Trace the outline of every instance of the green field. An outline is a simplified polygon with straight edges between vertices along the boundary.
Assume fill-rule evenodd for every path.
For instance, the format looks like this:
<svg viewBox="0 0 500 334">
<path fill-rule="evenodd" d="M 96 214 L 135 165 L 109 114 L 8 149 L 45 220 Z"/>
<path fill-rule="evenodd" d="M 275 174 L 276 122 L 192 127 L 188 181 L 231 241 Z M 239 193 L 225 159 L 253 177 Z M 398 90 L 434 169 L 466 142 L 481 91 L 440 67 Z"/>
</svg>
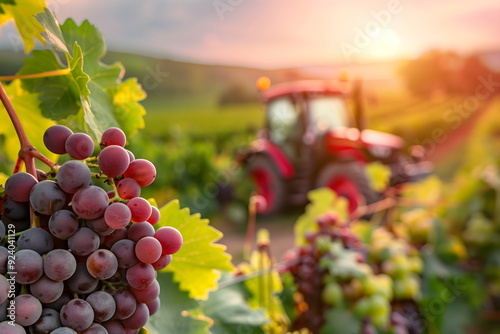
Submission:
<svg viewBox="0 0 500 334">
<path fill-rule="evenodd" d="M 148 132 L 157 133 L 159 134 L 170 128 L 176 128 L 180 129 L 187 134 L 196 136 L 211 135 L 234 133 L 243 133 L 249 131 L 254 131 L 262 126 L 264 119 L 264 112 L 261 104 L 251 104 L 231 105 L 220 107 L 217 106 L 206 99 L 198 98 L 198 99 L 179 101 L 157 101 L 149 102 L 146 106 L 148 112 L 145 118 Z"/>
</svg>

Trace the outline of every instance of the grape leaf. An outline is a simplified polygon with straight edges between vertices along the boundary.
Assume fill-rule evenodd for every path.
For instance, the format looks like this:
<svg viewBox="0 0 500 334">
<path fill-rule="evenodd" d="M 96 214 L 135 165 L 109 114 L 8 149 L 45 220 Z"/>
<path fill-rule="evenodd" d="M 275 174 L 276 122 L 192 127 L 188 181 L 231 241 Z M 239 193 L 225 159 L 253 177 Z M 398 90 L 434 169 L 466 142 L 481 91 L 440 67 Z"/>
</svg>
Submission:
<svg viewBox="0 0 500 334">
<path fill-rule="evenodd" d="M 229 334 L 238 333 L 261 334 L 265 333 L 262 327 L 268 320 L 261 310 L 254 310 L 246 303 L 246 292 L 241 283 L 227 286 L 210 293 L 208 300 L 202 303 L 202 309 L 205 315 L 212 319 L 213 324 L 209 331 L 214 334 Z"/>
<path fill-rule="evenodd" d="M 14 0 L 0 0 L 0 14 L 4 14 L 5 12 L 2 7 L 2 5 L 6 4 L 15 5 L 15 4 Z"/>
<path fill-rule="evenodd" d="M 35 16 L 46 30 L 44 35 L 53 46 L 55 50 L 64 50 L 65 60 L 69 69 L 69 74 L 44 78 L 24 80 L 23 86 L 28 90 L 39 93 L 43 115 L 69 126 L 75 131 L 84 131 L 90 133 L 97 141 L 105 129 L 116 126 L 122 128 L 129 138 L 140 128 L 144 127 L 144 108 L 137 102 L 145 98 L 145 94 L 136 80 L 130 79 L 122 83 L 124 71 L 122 65 L 118 63 L 110 65 L 103 64 L 101 60 L 106 52 L 103 36 L 96 28 L 86 20 L 79 26 L 71 19 L 67 19 L 63 25 L 59 27 L 55 18 L 51 12 L 47 10 Z M 19 73 L 24 74 L 42 73 L 52 71 L 63 70 L 65 67 L 55 53 L 45 50 L 33 52 L 32 57 L 25 60 L 25 64 Z"/>
<path fill-rule="evenodd" d="M 42 139 L 45 129 L 55 124 L 54 122 L 43 117 L 41 114 L 39 106 L 40 103 L 37 98 L 37 94 L 29 93 L 22 89 L 21 84 L 19 80 L 15 80 L 4 87 L 15 110 L 21 121 L 23 127 L 30 142 L 43 154 L 53 161 L 58 157 L 46 149 Z M 0 135 L 4 135 L 5 139 L 2 150 L 6 155 L 9 160 L 14 161 L 17 159 L 20 147 L 13 125 L 9 122 L 3 120 L 0 124 Z M 0 112 L 3 116 L 6 113 L 3 104 L 0 104 Z"/>
<path fill-rule="evenodd" d="M 22 4 L 18 5 L 11 1 L 4 1 L 0 2 L 0 26 L 12 19 L 13 19 L 23 41 L 25 53 L 29 53 L 35 46 L 35 40 L 39 40 L 44 45 L 45 41 L 42 37 L 41 32 L 45 29 L 34 17 L 35 14 L 43 12 L 46 5 L 44 0 L 23 0 Z M 11 43 L 15 43 L 14 42 L 11 38 Z"/>
<path fill-rule="evenodd" d="M 160 308 L 156 314 L 150 317 L 148 324 L 145 326 L 150 332 L 150 334 L 176 334 L 180 333 L 189 334 L 209 334 L 208 328 L 211 322 L 210 320 L 202 317 L 196 317 L 190 316 L 188 311 L 199 308 L 199 302 L 189 297 L 187 292 L 180 290 L 178 283 L 173 281 L 173 274 L 168 272 L 159 272 L 157 279 L 161 287 L 161 304 Z"/>
<path fill-rule="evenodd" d="M 136 78 L 130 78 L 120 84 L 108 90 L 108 93 L 112 96 L 112 101 L 114 108 L 114 113 L 116 118 L 120 124 L 122 130 L 130 136 L 134 134 L 137 130 L 145 127 L 144 116 L 146 112 L 143 106 L 137 102 L 142 100 L 146 97 L 146 93 L 141 88 L 138 84 Z"/>
<path fill-rule="evenodd" d="M 35 17 L 45 29 L 42 33 L 42 35 L 52 46 L 54 50 L 65 52 L 68 52 L 67 46 L 66 46 L 59 23 L 56 18 L 48 8 L 45 8 L 43 13 L 35 15 Z"/>
<path fill-rule="evenodd" d="M 217 282 L 221 275 L 220 270 L 232 271 L 234 268 L 231 262 L 231 255 L 225 252 L 226 246 L 214 243 L 222 237 L 222 233 L 210 225 L 207 219 L 201 219 L 199 214 L 191 215 L 188 208 L 180 209 L 179 200 L 173 200 L 160 209 L 161 215 L 159 226 L 171 226 L 177 228 L 182 235 L 184 240 L 183 246 L 177 253 L 173 255 L 173 262 L 165 269 L 174 273 L 174 280 L 180 284 L 180 288 L 188 292 L 190 297 L 205 300 L 208 298 L 208 292 L 216 289 L 218 285 Z"/>
<path fill-rule="evenodd" d="M 360 333 L 361 329 L 361 321 L 355 317 L 352 313 L 346 310 L 333 308 L 327 312 L 325 316 L 326 322 L 322 328 L 319 334 L 355 334 Z"/>
<path fill-rule="evenodd" d="M 305 234 L 310 231 L 317 231 L 316 219 L 321 215 L 329 211 L 334 211 L 338 213 L 341 219 L 347 219 L 347 201 L 345 198 L 337 196 L 330 188 L 320 188 L 310 191 L 308 194 L 310 201 L 306 208 L 305 213 L 298 218 L 294 227 L 297 245 L 301 245 L 305 244 Z"/>
</svg>

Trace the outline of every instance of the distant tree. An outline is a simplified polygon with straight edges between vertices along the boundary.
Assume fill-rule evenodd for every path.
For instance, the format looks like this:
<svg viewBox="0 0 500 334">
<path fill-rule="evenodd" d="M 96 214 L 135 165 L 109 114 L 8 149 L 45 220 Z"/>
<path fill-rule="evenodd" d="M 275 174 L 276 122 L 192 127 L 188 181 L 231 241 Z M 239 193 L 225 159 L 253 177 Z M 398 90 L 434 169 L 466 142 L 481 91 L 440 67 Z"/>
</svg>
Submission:
<svg viewBox="0 0 500 334">
<path fill-rule="evenodd" d="M 408 89 L 417 95 L 427 97 L 438 91 L 443 91 L 446 93 L 455 93 L 457 89 L 454 78 L 460 69 L 462 60 L 458 55 L 452 52 L 445 52 L 438 50 L 430 50 L 419 57 L 406 63 L 402 68 L 401 73 Z"/>
</svg>

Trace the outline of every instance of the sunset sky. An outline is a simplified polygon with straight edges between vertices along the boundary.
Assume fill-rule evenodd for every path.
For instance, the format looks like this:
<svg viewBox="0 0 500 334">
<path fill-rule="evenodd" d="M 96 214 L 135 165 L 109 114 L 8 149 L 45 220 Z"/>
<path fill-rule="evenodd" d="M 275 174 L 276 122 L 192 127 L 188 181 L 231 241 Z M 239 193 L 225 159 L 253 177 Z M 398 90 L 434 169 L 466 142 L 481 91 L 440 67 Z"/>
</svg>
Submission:
<svg viewBox="0 0 500 334">
<path fill-rule="evenodd" d="M 86 17 L 104 34 L 108 48 L 162 57 L 199 62 L 273 68 L 322 63 L 345 63 L 355 61 L 376 61 L 393 59 L 397 57 L 415 57 L 430 48 L 452 49 L 464 53 L 470 53 L 475 51 L 500 49 L 500 2 L 496 0 L 266 0 L 150 0 L 143 1 L 115 0 L 87 0 L 83 1 L 49 0 L 49 4 L 61 21 L 70 16 L 79 22 Z"/>
</svg>

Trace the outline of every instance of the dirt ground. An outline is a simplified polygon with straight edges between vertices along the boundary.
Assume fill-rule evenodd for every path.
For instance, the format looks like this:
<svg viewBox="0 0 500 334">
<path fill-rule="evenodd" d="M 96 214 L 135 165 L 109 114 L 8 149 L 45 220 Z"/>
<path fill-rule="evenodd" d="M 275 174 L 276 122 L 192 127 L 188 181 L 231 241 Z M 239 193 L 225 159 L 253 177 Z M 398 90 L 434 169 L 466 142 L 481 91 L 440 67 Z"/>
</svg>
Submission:
<svg viewBox="0 0 500 334">
<path fill-rule="evenodd" d="M 270 218 L 264 217 L 257 217 L 255 232 L 261 227 L 269 230 L 270 236 L 270 247 L 271 253 L 275 260 L 278 262 L 286 251 L 294 246 L 294 225 L 295 221 L 300 214 L 300 212 L 293 214 L 286 214 Z M 243 256 L 246 234 L 245 227 L 238 226 L 225 223 L 215 227 L 225 234 L 224 236 L 218 243 L 222 244 L 227 246 L 227 252 L 233 256 L 234 263 L 238 263 L 242 260 Z M 252 249 L 255 249 L 255 244 L 252 244 Z M 255 233 L 254 233 L 254 241 L 255 243 Z"/>
</svg>

